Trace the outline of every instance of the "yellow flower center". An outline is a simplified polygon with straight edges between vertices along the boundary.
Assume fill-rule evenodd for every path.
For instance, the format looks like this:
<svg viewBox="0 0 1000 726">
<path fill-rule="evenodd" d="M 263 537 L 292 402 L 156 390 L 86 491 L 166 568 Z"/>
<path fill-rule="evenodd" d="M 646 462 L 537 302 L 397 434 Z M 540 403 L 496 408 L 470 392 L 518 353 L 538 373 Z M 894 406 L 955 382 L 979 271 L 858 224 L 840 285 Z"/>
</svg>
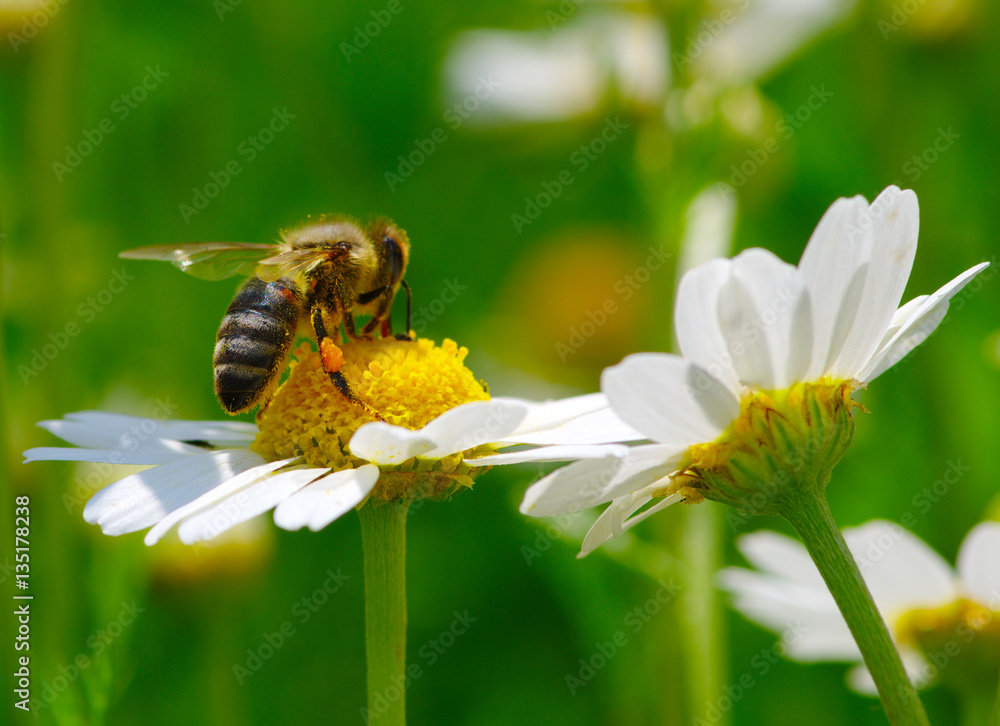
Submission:
<svg viewBox="0 0 1000 726">
<path fill-rule="evenodd" d="M 463 364 L 469 350 L 447 339 L 438 347 L 431 340 L 401 341 L 391 339 L 353 340 L 342 347 L 344 361 L 340 370 L 355 397 L 365 406 L 352 402 L 336 388 L 322 365 L 321 357 L 305 343 L 295 351 L 288 377 L 257 417 L 259 432 L 251 448 L 269 461 L 300 456 L 306 465 L 335 469 L 355 468 L 369 463 L 350 454 L 349 442 L 359 427 L 375 420 L 372 411 L 387 423 L 418 430 L 443 413 L 463 403 L 490 399 L 486 389 Z M 419 495 L 432 496 L 454 488 L 454 484 L 471 485 L 470 469 L 462 464 L 464 451 L 433 462 L 412 459 L 396 467 L 384 467 L 376 493 L 387 500 L 401 496 L 420 474 L 423 480 L 442 479 L 428 474 L 441 474 L 444 479 Z M 409 475 L 386 477 L 386 472 Z"/>
<path fill-rule="evenodd" d="M 690 504 L 706 498 L 736 506 L 740 510 L 758 514 L 777 514 L 785 498 L 804 482 L 813 482 L 825 486 L 834 467 L 846 450 L 855 430 L 851 409 L 861 406 L 849 397 L 858 385 L 853 381 L 823 379 L 807 383 L 797 383 L 785 390 L 750 392 L 741 401 L 739 415 L 715 442 L 690 446 L 684 465 L 663 490 L 663 496 L 682 491 Z"/>
<path fill-rule="evenodd" d="M 981 688 L 985 691 L 996 690 L 996 674 L 1000 661 L 1000 613 L 978 603 L 963 598 L 941 607 L 915 609 L 898 616 L 895 629 L 897 640 L 922 652 L 928 661 L 926 678 L 933 681 L 938 675 L 961 688 Z"/>
</svg>

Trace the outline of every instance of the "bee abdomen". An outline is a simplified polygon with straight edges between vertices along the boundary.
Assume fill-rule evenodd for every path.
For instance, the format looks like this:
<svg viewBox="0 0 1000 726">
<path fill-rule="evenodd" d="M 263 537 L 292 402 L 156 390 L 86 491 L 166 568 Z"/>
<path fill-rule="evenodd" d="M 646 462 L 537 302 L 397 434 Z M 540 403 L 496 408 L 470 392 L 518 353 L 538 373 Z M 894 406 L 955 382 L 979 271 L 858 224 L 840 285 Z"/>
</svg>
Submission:
<svg viewBox="0 0 1000 726">
<path fill-rule="evenodd" d="M 268 283 L 256 278 L 250 278 L 239 291 L 228 309 L 219 329 L 214 357 L 215 390 L 220 402 L 230 413 L 239 413 L 256 405 L 270 390 L 277 381 L 288 355 L 300 315 L 299 296 L 293 283 L 285 278 Z"/>
</svg>

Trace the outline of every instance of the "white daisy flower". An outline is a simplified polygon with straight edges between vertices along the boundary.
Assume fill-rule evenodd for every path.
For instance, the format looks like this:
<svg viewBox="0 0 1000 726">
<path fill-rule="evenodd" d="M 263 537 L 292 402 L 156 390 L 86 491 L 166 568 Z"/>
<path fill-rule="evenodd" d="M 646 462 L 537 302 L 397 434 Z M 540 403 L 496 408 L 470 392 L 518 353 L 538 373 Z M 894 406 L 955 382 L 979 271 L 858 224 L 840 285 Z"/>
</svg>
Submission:
<svg viewBox="0 0 1000 726">
<path fill-rule="evenodd" d="M 614 442 L 642 439 L 641 435 L 617 419 L 600 393 L 546 403 L 489 397 L 462 362 L 467 352 L 448 340 L 440 348 L 427 341 L 356 341 L 344 346 L 344 373 L 356 393 L 386 419 L 375 423 L 333 388 L 316 355 L 307 345 L 299 349 L 289 377 L 254 424 L 230 421 L 159 421 L 97 411 L 72 412 L 59 421 L 41 421 L 40 426 L 77 448 L 42 447 L 25 451 L 25 461 L 56 460 L 150 466 L 102 489 L 84 506 L 85 521 L 100 525 L 106 535 L 120 535 L 150 528 L 144 541 L 153 545 L 174 528 L 185 545 L 207 540 L 272 509 L 279 528 L 319 530 L 374 495 L 388 500 L 440 496 L 471 483 L 477 473 L 490 465 L 528 461 L 556 461 L 625 453 L 625 447 Z M 523 450 L 482 460 L 470 458 L 517 444 L 531 445 Z"/>
<path fill-rule="evenodd" d="M 1000 629 L 994 619 L 1000 612 L 1000 569 L 995 565 L 1000 546 L 1000 522 L 982 522 L 967 535 L 957 557 L 957 572 L 927 544 L 896 523 L 876 520 L 842 532 L 896 644 L 911 681 L 920 688 L 948 669 L 956 675 L 985 666 L 980 656 L 988 651 L 996 662 Z M 795 540 L 773 532 L 761 531 L 738 538 L 738 549 L 757 570 L 729 567 L 718 574 L 720 586 L 733 594 L 733 606 L 750 619 L 771 630 L 795 634 L 783 639 L 785 656 L 800 662 L 838 661 L 859 663 L 849 674 L 848 682 L 855 691 L 876 696 L 876 689 L 848 627 L 805 548 Z M 995 691 L 995 668 L 989 675 L 989 688 Z"/>
<path fill-rule="evenodd" d="M 605 102 L 612 87 L 623 100 L 641 107 L 653 106 L 661 101 L 669 84 L 668 43 L 662 24 L 653 17 L 637 13 L 609 9 L 581 19 L 574 18 L 559 27 L 527 32 L 492 29 L 469 30 L 455 38 L 445 63 L 444 72 L 449 101 L 469 123 L 488 124 L 564 120 L 593 112 Z"/>
<path fill-rule="evenodd" d="M 605 370 L 600 383 L 614 413 L 652 442 L 630 447 L 624 457 L 609 451 L 556 470 L 528 489 L 520 510 L 530 516 L 553 516 L 611 502 L 584 540 L 581 556 L 660 509 L 681 501 L 692 503 L 708 498 L 760 514 L 780 514 L 782 486 L 806 479 L 825 485 L 853 435 L 852 394 L 892 366 L 930 335 L 947 313 L 949 299 L 989 264 L 977 264 L 931 295 L 922 295 L 899 307 L 916 251 L 919 213 L 915 194 L 890 185 L 870 206 L 862 196 L 836 201 L 821 219 L 796 268 L 763 249 L 748 249 L 732 259 L 715 259 L 685 274 L 677 291 L 674 329 L 682 355 L 640 352 Z"/>
</svg>

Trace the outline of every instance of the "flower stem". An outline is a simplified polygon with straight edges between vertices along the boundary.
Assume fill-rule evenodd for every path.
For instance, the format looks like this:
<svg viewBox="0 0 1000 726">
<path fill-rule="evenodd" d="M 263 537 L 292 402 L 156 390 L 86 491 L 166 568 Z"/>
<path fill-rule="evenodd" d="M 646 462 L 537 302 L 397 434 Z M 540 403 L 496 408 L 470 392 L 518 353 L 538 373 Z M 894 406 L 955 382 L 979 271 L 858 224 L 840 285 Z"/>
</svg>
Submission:
<svg viewBox="0 0 1000 726">
<path fill-rule="evenodd" d="M 368 722 L 377 717 L 379 726 L 400 726 L 405 724 L 406 644 L 405 544 L 405 527 L 408 504 L 391 504 L 372 499 L 359 510 L 362 532 L 364 555 Z"/>
<path fill-rule="evenodd" d="M 682 552 L 686 566 L 683 571 L 683 588 L 680 595 L 680 614 L 684 627 L 680 628 L 685 658 L 685 669 L 689 678 L 688 686 L 685 690 L 689 717 L 697 722 L 708 718 L 716 726 L 726 726 L 731 720 L 729 711 L 711 710 L 722 693 L 727 669 L 725 624 L 714 577 L 720 566 L 721 556 L 720 548 L 722 507 L 710 505 L 684 508 L 681 541 Z M 713 713 L 717 718 L 712 720 L 708 713 Z"/>
<path fill-rule="evenodd" d="M 820 572 L 840 610 L 861 652 L 876 685 L 889 722 L 895 726 L 928 726 L 928 719 L 921 703 L 905 672 L 901 660 L 862 576 L 857 564 L 833 518 L 826 500 L 824 486 L 818 484 L 797 489 L 798 496 L 791 500 L 786 500 L 780 508 L 782 515 L 795 529 Z"/>
<path fill-rule="evenodd" d="M 990 723 L 994 726 L 1000 726 L 1000 686 L 999 684 L 991 713 L 991 718 Z"/>
</svg>

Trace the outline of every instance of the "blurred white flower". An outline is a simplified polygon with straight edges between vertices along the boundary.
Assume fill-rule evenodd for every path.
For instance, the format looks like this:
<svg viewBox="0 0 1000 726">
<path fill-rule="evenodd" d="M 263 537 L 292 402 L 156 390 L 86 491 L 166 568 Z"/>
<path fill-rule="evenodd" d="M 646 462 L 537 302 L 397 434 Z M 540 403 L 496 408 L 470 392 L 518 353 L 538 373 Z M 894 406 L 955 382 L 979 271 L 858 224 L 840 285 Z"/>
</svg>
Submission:
<svg viewBox="0 0 1000 726">
<path fill-rule="evenodd" d="M 916 641 L 934 632 L 945 635 L 949 661 L 958 661 L 974 639 L 987 629 L 1000 612 L 1000 567 L 996 566 L 1000 547 L 1000 522 L 983 522 L 972 529 L 963 542 L 957 560 L 957 573 L 928 545 L 900 525 L 876 519 L 855 528 L 844 529 L 843 534 L 893 638 L 912 682 L 919 687 L 931 682 L 943 665 L 930 663 Z M 728 568 L 718 574 L 719 585 L 733 595 L 733 606 L 748 618 L 775 632 L 795 631 L 795 637 L 784 639 L 784 654 L 794 660 L 805 662 L 838 661 L 859 663 L 849 674 L 849 685 L 858 692 L 874 696 L 877 692 L 846 624 L 826 586 L 804 547 L 794 539 L 769 531 L 760 531 L 738 538 L 738 549 L 756 569 Z"/>
<path fill-rule="evenodd" d="M 655 105 L 663 98 L 669 81 L 667 40 L 662 26 L 655 17 L 611 10 L 569 20 L 554 30 L 518 31 L 479 29 L 465 32 L 454 41 L 444 68 L 449 105 L 475 95 L 485 77 L 498 89 L 480 101 L 477 111 L 469 116 L 470 123 L 489 124 L 531 121 L 559 121 L 591 112 L 599 106 L 613 88 L 627 101 L 642 105 Z"/>
<path fill-rule="evenodd" d="M 692 66 L 694 75 L 733 85 L 757 80 L 792 56 L 810 41 L 825 31 L 848 17 L 856 5 L 858 0 L 735 0 L 718 5 L 718 15 L 706 18 L 689 37 L 687 47 L 674 56 L 675 66 L 686 60 Z"/>
</svg>

